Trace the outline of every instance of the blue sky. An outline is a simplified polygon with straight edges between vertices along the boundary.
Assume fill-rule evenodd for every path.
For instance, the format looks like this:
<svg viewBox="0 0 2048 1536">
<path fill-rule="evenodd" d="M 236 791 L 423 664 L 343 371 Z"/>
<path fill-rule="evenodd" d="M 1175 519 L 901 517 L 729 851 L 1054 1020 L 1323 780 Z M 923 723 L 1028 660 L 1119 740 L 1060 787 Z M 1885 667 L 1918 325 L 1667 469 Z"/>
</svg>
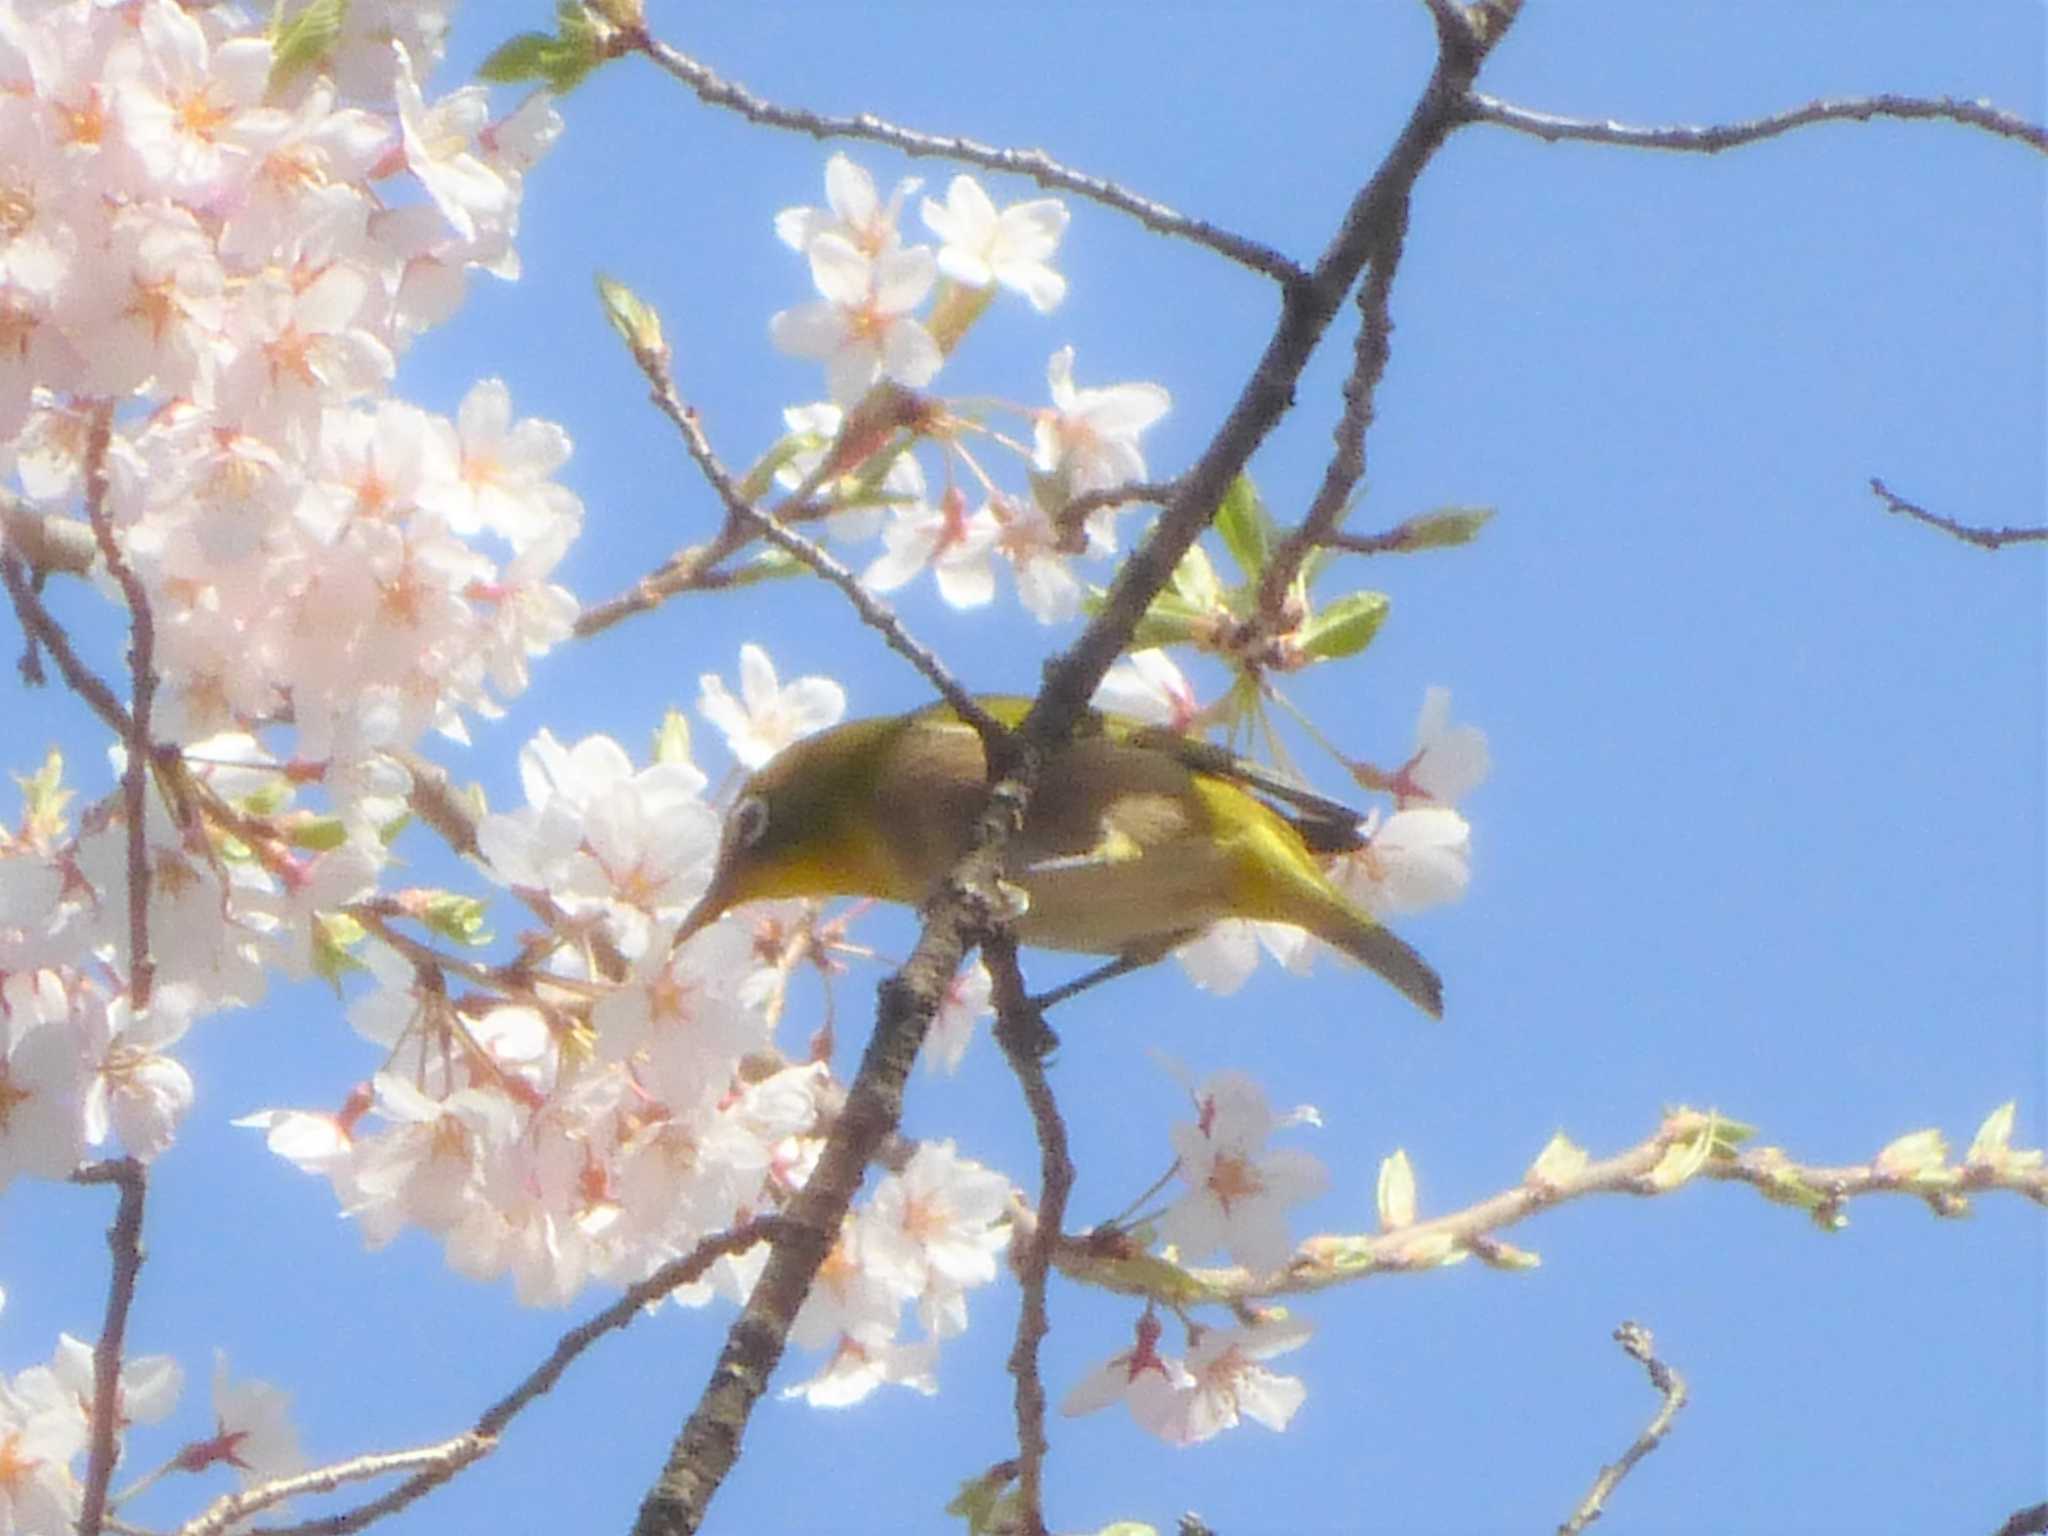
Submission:
<svg viewBox="0 0 2048 1536">
<path fill-rule="evenodd" d="M 1430 1025 L 1355 970 L 1262 974 L 1220 1000 L 1163 967 L 1065 1009 L 1053 1072 L 1082 1170 L 1071 1225 L 1114 1215 L 1163 1167 L 1181 1092 L 1153 1057 L 1256 1074 L 1279 1104 L 1316 1103 L 1325 1126 L 1297 1137 L 1333 1174 L 1303 1229 L 1367 1229 L 1379 1159 L 1405 1147 L 1429 1213 L 1509 1187 L 1555 1130 L 1603 1154 L 1643 1138 L 1669 1103 L 1719 1107 L 1810 1162 L 1862 1162 L 1899 1133 L 1936 1125 L 1961 1147 L 1995 1104 L 2018 1098 L 2020 1142 L 2044 1139 L 2048 813 L 2048 583 L 2039 546 L 1989 554 L 1882 513 L 1867 478 L 1969 523 L 2040 523 L 2048 481 L 2048 264 L 2041 159 L 2021 145 L 1947 124 L 1830 125 L 1714 158 L 1546 144 L 1484 127 L 1459 133 L 1418 188 L 1358 530 L 1450 503 L 1500 508 L 1471 549 L 1339 568 L 1392 596 L 1392 618 L 1363 658 L 1298 679 L 1292 693 L 1355 752 L 1395 761 L 1429 683 L 1490 734 L 1495 774 L 1471 801 L 1477 872 L 1469 899 L 1402 927 L 1446 976 L 1447 1019 Z M 1574 1205 L 1512 1232 L 1544 1267 L 1381 1278 L 1302 1303 L 1318 1334 L 1290 1358 L 1312 1395 L 1285 1436 L 1250 1427 L 1192 1451 L 1158 1445 L 1117 1414 L 1054 1424 L 1048 1515 L 1067 1531 L 1194 1510 L 1221 1532 L 1481 1532 L 1553 1528 L 1648 1416 L 1652 1394 L 1607 1336 L 1624 1317 L 1646 1322 L 1695 1395 L 1671 1439 L 1617 1495 L 1611 1520 L 1635 1532 L 1985 1530 L 2042 1496 L 2048 1413 L 2048 1246 L 2040 1209 L 1996 1197 L 1952 1223 L 1903 1198 L 1858 1203 L 1838 1235 L 1732 1187 L 1693 1187 L 1665 1200 Z M 1030 146 L 1310 260 L 1405 116 L 1430 62 L 1420 5 L 686 6 L 652 3 L 661 35 L 774 99 Z M 746 463 L 818 389 L 815 369 L 768 348 L 767 317 L 809 295 L 802 264 L 772 236 L 777 209 L 820 200 L 826 147 L 711 112 L 643 66 L 615 66 L 566 102 L 567 135 L 529 181 L 521 283 L 478 282 L 462 315 L 406 359 L 400 389 L 439 410 L 490 374 L 577 441 L 567 476 L 589 513 L 564 579 L 590 602 L 618 591 L 717 515 L 597 312 L 591 273 L 612 272 L 664 312 L 679 379 L 728 463 Z M 200 1385 L 215 1349 L 294 1392 L 308 1452 L 324 1460 L 452 1435 L 601 1300 L 541 1313 L 451 1275 L 417 1233 L 371 1256 L 325 1192 L 226 1122 L 264 1104 L 330 1104 L 373 1063 L 326 993 L 305 988 L 203 1025 L 188 1043 L 200 1106 L 155 1178 L 136 1350 L 176 1352 Z M 2039 7 L 1819 4 L 1609 4 L 1532 5 L 1480 81 L 1518 105 L 1636 122 L 1724 121 L 1857 91 L 1983 96 L 2040 120 L 2047 24 Z M 1266 340 L 1275 304 L 1261 280 L 1078 202 L 1060 258 L 1073 292 L 1050 317 L 1002 303 L 940 387 L 1037 401 L 1047 353 L 1071 342 L 1083 383 L 1154 379 L 1175 397 L 1146 451 L 1161 474 L 1198 453 Z M 972 1331 L 943 1354 L 940 1398 L 893 1393 L 841 1414 L 765 1402 L 710 1528 L 871 1533 L 937 1530 L 956 1484 L 1012 1452 L 1005 1375 L 1014 1291 L 977 1292 Z M 924 686 L 818 584 L 683 599 L 545 662 L 529 695 L 449 762 L 508 803 L 525 737 L 609 731 L 633 747 L 752 638 L 790 674 L 832 673 L 864 714 L 913 706 Z M 600 1347 L 512 1430 L 498 1455 L 384 1529 L 434 1533 L 624 1529 L 719 1346 L 727 1313 L 664 1311 Z M 42 1359 L 57 1329 L 94 1332 L 103 1294 L 105 1193 L 15 1185 L 0 1204 L 0 1369 Z M 915 1078 L 906 1128 L 1020 1175 L 1036 1164 L 1021 1100 L 984 1040 L 956 1079 Z M 979 615 L 951 613 L 922 584 L 902 595 L 904 617 L 976 689 L 1026 690 L 1070 629 L 1041 628 L 1006 593 Z M 1350 337 L 1338 330 L 1252 470 L 1276 513 L 1305 505 L 1321 471 Z M 1054 1395 L 1130 1338 L 1131 1306 L 1055 1284 L 1046 1369 Z M 55 740 L 87 776 L 105 759 L 71 700 L 20 693 L 10 668 L 0 688 L 22 772 Z M 540 5 L 470 8 L 444 86 L 513 27 L 544 24 Z M 886 914 L 866 931 L 900 955 L 914 929 Z M 863 1010 L 874 970 L 841 982 L 842 1018 Z M 853 145 L 885 185 L 906 165 Z"/>
</svg>

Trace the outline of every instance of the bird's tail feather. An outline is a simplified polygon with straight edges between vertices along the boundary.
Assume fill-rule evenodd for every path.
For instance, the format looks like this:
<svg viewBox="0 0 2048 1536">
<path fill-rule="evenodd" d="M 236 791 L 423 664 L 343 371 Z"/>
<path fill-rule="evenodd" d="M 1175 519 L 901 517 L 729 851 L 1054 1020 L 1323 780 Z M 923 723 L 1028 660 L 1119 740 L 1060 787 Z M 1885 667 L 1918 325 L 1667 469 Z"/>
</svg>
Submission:
<svg viewBox="0 0 2048 1536">
<path fill-rule="evenodd" d="M 1417 951 L 1386 928 L 1354 917 L 1319 932 L 1320 936 L 1380 975 L 1433 1017 L 1441 1018 L 1443 1010 L 1442 979 Z"/>
</svg>

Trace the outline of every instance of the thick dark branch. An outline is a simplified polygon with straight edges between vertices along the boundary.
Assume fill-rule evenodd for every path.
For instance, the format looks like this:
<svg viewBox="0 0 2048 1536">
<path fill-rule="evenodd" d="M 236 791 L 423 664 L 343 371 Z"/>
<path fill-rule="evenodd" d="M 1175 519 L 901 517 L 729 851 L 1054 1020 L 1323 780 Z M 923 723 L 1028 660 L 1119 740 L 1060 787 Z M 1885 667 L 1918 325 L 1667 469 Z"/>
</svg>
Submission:
<svg viewBox="0 0 2048 1536">
<path fill-rule="evenodd" d="M 1613 1336 L 1626 1353 L 1643 1365 L 1661 1400 L 1657 1413 L 1616 1462 L 1603 1468 L 1588 1493 L 1567 1521 L 1559 1527 L 1559 1536 L 1578 1536 L 1604 1513 L 1606 1501 L 1635 1465 L 1657 1448 L 1668 1433 L 1677 1414 L 1687 1403 L 1688 1393 L 1684 1378 L 1654 1355 L 1654 1343 L 1649 1330 L 1634 1322 L 1623 1322 Z"/>
<path fill-rule="evenodd" d="M 819 139 L 848 138 L 881 144 L 914 157 L 937 157 L 1029 178 L 1042 186 L 1080 196 L 1133 217 L 1154 232 L 1198 244 L 1283 284 L 1297 283 L 1305 276 L 1298 265 L 1277 251 L 1202 220 L 1191 218 L 1106 180 L 1066 167 L 1039 149 L 1004 149 L 956 136 L 928 134 L 896 125 L 870 114 L 834 116 L 770 102 L 651 37 L 642 38 L 639 49 L 658 67 L 691 89 L 706 104 L 731 110 L 756 124 L 803 133 Z"/>
<path fill-rule="evenodd" d="M 1869 482 L 1871 490 L 1885 502 L 1889 511 L 1907 516 L 1943 531 L 1963 541 L 1988 550 L 1996 550 L 2008 544 L 2035 541 L 2048 541 L 2048 526 L 2012 526 L 2001 528 L 1972 527 L 1931 511 L 1896 494 L 1881 479 L 1874 477 Z"/>
<path fill-rule="evenodd" d="M 117 1437 L 121 1427 L 120 1384 L 126 1328 L 143 1259 L 141 1233 L 147 1184 L 146 1168 L 133 1158 L 124 1158 L 87 1165 L 72 1176 L 75 1183 L 86 1184 L 113 1183 L 120 1190 L 117 1211 L 108 1236 L 113 1261 L 102 1329 L 93 1352 L 94 1386 L 90 1412 L 90 1446 L 77 1529 L 79 1536 L 99 1536 L 105 1519 L 108 1491 L 118 1454 Z"/>
<path fill-rule="evenodd" d="M 1470 96 L 1470 118 L 1529 134 L 1550 142 L 1573 141 L 1669 151 L 1714 153 L 1770 139 L 1816 123 L 1835 121 L 1866 122 L 1876 118 L 1950 121 L 2021 142 L 2048 153 L 2048 129 L 1982 100 L 1966 101 L 1948 97 L 1926 98 L 1889 94 L 1817 100 L 1770 116 L 1722 125 L 1633 126 L 1612 120 L 1575 119 L 1522 108 L 1479 92 Z"/>
</svg>

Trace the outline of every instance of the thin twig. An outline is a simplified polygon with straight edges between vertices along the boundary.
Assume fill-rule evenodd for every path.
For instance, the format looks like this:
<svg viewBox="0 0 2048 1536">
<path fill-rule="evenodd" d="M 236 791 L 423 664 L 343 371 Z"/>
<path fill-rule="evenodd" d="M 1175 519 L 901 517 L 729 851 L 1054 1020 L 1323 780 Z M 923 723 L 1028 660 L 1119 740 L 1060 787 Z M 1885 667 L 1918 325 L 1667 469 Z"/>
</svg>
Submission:
<svg viewBox="0 0 2048 1536">
<path fill-rule="evenodd" d="M 1235 1267 L 1177 1268 L 1150 1254 L 1140 1264 L 1118 1234 L 1097 1232 L 1060 1238 L 1053 1262 L 1068 1277 L 1134 1297 L 1178 1305 L 1243 1303 L 1320 1291 L 1374 1277 L 1436 1269 L 1473 1257 L 1505 1271 L 1533 1268 L 1540 1259 L 1493 1236 L 1556 1205 L 1600 1195 L 1661 1196 L 1700 1181 L 1745 1184 L 1773 1202 L 1804 1211 L 1825 1231 L 1846 1226 L 1843 1208 L 1855 1198 L 1903 1194 L 1920 1200 L 1940 1217 L 1965 1215 L 1971 1194 L 2000 1191 L 2048 1206 L 2048 1168 L 2032 1152 L 1998 1153 L 1987 1160 L 1950 1164 L 1937 1138 L 1921 1156 L 1836 1166 L 1796 1162 L 1769 1145 L 1739 1150 L 1733 1121 L 1691 1109 L 1674 1110 L 1651 1137 L 1612 1157 L 1595 1162 L 1573 1148 L 1569 1160 L 1544 1159 L 1520 1183 L 1450 1213 L 1376 1234 L 1330 1233 L 1306 1238 L 1289 1266 L 1266 1274 Z"/>
<path fill-rule="evenodd" d="M 130 717 L 108 684 L 85 664 L 70 643 L 67 633 L 44 604 L 19 562 L 10 557 L 0 557 L 0 574 L 28 642 L 53 658 L 67 686 L 77 693 L 114 733 L 126 740 L 133 729 Z"/>
<path fill-rule="evenodd" d="M 261 1510 L 301 1494 L 331 1491 L 342 1484 L 419 1466 L 420 1470 L 404 1483 L 356 1509 L 286 1527 L 264 1528 L 250 1536 L 343 1536 L 408 1505 L 494 1450 L 506 1427 L 519 1412 L 554 1386 L 578 1356 L 609 1332 L 625 1327 L 671 1291 L 697 1280 L 718 1259 L 739 1253 L 773 1236 L 781 1224 L 779 1217 L 762 1217 L 709 1237 L 631 1286 L 615 1302 L 561 1337 L 547 1358 L 504 1397 L 487 1409 L 468 1431 L 433 1446 L 368 1455 L 246 1488 L 221 1498 L 177 1531 L 176 1536 L 216 1536 Z"/>
<path fill-rule="evenodd" d="M 155 968 L 151 953 L 148 918 L 152 872 L 147 843 L 147 805 L 154 745 L 151 733 L 151 714 L 158 681 L 154 661 L 154 622 L 147 592 L 131 566 L 113 528 L 108 489 L 107 457 L 111 442 L 113 406 L 109 402 L 94 410 L 84 454 L 86 512 L 107 569 L 121 590 L 130 614 L 130 648 L 131 700 L 122 783 L 126 821 L 127 906 L 129 950 L 128 994 L 137 1014 L 149 1008 Z"/>
<path fill-rule="evenodd" d="M 833 116 L 769 102 L 664 43 L 643 34 L 637 46 L 657 67 L 691 89 L 706 104 L 735 111 L 751 123 L 803 133 L 819 139 L 849 138 L 882 144 L 912 157 L 937 157 L 1029 178 L 1042 186 L 1074 194 L 1128 215 L 1156 233 L 1192 242 L 1286 285 L 1305 277 L 1300 267 L 1280 252 L 1202 220 L 1192 218 L 1110 182 L 1067 167 L 1040 150 L 999 148 L 958 136 L 928 134 L 893 124 L 873 115 Z"/>
<path fill-rule="evenodd" d="M 680 400 L 665 353 L 649 346 L 633 346 L 634 359 L 649 383 L 653 402 L 679 429 L 688 453 L 725 508 L 728 528 L 736 527 L 763 538 L 838 588 L 864 622 L 879 632 L 889 647 L 908 660 L 982 738 L 992 761 L 996 761 L 1008 730 L 988 715 L 931 650 L 911 634 L 894 611 L 868 591 L 852 571 L 814 541 L 789 528 L 775 516 L 755 506 L 740 490 L 713 450 L 696 409 Z M 807 490 L 799 488 L 798 498 L 807 498 Z"/>
<path fill-rule="evenodd" d="M 1075 1178 L 1064 1125 L 1043 1064 L 1054 1042 L 1037 1008 L 1030 1001 L 1018 966 L 1015 939 L 1006 934 L 985 939 L 982 949 L 994 982 L 998 1019 L 995 1035 L 1024 1093 L 1040 1148 L 1041 1185 L 1033 1230 L 1020 1238 L 1011 1258 L 1021 1291 L 1018 1325 L 1008 1367 L 1015 1380 L 1018 1505 L 1022 1536 L 1041 1536 L 1046 1529 L 1043 1506 L 1043 1466 L 1049 1448 L 1045 1430 L 1046 1397 L 1039 1368 L 1039 1349 L 1051 1329 L 1045 1295 L 1052 1259 Z"/>
<path fill-rule="evenodd" d="M 1638 1463 L 1660 1445 L 1689 1397 L 1685 1379 L 1655 1355 L 1653 1338 L 1648 1328 L 1629 1320 L 1618 1327 L 1613 1336 L 1626 1353 L 1643 1365 L 1661 1400 L 1657 1413 L 1617 1461 L 1602 1468 L 1585 1498 L 1559 1528 L 1559 1536 L 1577 1536 L 1604 1513 L 1607 1500 Z"/>
<path fill-rule="evenodd" d="M 132 1157 L 98 1162 L 79 1169 L 71 1178 L 78 1184 L 114 1183 L 119 1192 L 116 1216 L 108 1234 L 113 1264 L 102 1328 L 93 1352 L 94 1384 L 90 1420 L 90 1448 L 76 1529 L 80 1536 L 99 1536 L 105 1519 L 108 1492 L 117 1457 L 117 1436 L 122 1424 L 120 1390 L 125 1334 L 143 1258 L 141 1234 L 147 1185 L 147 1169 Z"/>
<path fill-rule="evenodd" d="M 625 619 L 650 610 L 682 592 L 730 585 L 732 577 L 713 568 L 750 543 L 754 535 L 744 526 L 729 519 L 711 541 L 681 551 L 618 596 L 581 610 L 573 627 L 577 638 L 588 638 L 611 627 Z"/>
<path fill-rule="evenodd" d="M 2008 544 L 2032 541 L 2048 541 L 2048 526 L 2014 526 L 1994 529 L 1969 526 L 1927 509 L 1896 494 L 1880 478 L 1872 477 L 1869 482 L 1871 491 L 1885 502 L 1889 511 L 1905 515 L 1950 534 L 1958 539 L 1981 548 L 1994 551 Z"/>
<path fill-rule="evenodd" d="M 1311 550 L 1327 540 L 1346 512 L 1366 466 L 1365 436 L 1374 418 L 1374 397 L 1390 356 L 1392 282 L 1404 245 L 1409 211 L 1406 185 L 1391 189 L 1377 220 L 1379 235 L 1370 254 L 1368 275 L 1357 299 L 1361 319 L 1354 346 L 1353 365 L 1343 387 L 1344 408 L 1333 432 L 1335 447 L 1315 497 L 1302 520 L 1273 551 L 1261 580 L 1259 612 L 1269 623 L 1284 627 L 1283 609 L 1293 581 Z"/>
<path fill-rule="evenodd" d="M 1888 93 L 1856 97 L 1820 99 L 1765 117 L 1721 125 L 1630 125 L 1611 120 L 1577 119 L 1526 109 L 1476 91 L 1469 97 L 1469 118 L 1535 136 L 1549 142 L 1574 141 L 1668 151 L 1714 153 L 1762 141 L 1817 123 L 1833 121 L 1865 122 L 1877 118 L 1950 121 L 2021 142 L 2048 153 L 2048 129 L 1982 100 L 1969 101 L 1948 97 L 1915 97 Z"/>
</svg>

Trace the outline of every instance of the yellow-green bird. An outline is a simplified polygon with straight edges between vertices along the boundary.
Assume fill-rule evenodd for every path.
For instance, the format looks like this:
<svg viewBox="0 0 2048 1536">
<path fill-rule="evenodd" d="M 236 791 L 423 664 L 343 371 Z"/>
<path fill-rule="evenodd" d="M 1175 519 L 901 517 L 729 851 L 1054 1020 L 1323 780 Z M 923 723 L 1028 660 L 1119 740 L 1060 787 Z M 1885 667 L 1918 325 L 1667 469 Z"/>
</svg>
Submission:
<svg viewBox="0 0 2048 1536">
<path fill-rule="evenodd" d="M 1214 746 L 1127 718 L 1090 711 L 1046 764 L 1023 826 L 1009 843 L 1006 879 L 1027 897 L 1014 929 L 1020 941 L 1045 948 L 1115 956 L 1133 965 L 1156 960 L 1219 920 L 1237 917 L 1299 926 L 1374 970 L 1431 1015 L 1441 1015 L 1441 979 L 1423 959 L 1331 884 L 1312 853 L 1356 846 L 1356 816 Z M 769 897 L 865 896 L 917 906 L 928 900 L 966 851 L 989 785 L 981 739 L 949 706 L 849 722 L 794 743 L 750 777 L 728 815 L 713 881 L 678 933 L 678 944 L 732 908 Z M 1022 721 L 1030 700 L 995 696 L 976 701 L 1006 727 Z M 1306 808 L 1309 814 L 1291 818 L 1260 797 L 1262 792 Z"/>
</svg>

